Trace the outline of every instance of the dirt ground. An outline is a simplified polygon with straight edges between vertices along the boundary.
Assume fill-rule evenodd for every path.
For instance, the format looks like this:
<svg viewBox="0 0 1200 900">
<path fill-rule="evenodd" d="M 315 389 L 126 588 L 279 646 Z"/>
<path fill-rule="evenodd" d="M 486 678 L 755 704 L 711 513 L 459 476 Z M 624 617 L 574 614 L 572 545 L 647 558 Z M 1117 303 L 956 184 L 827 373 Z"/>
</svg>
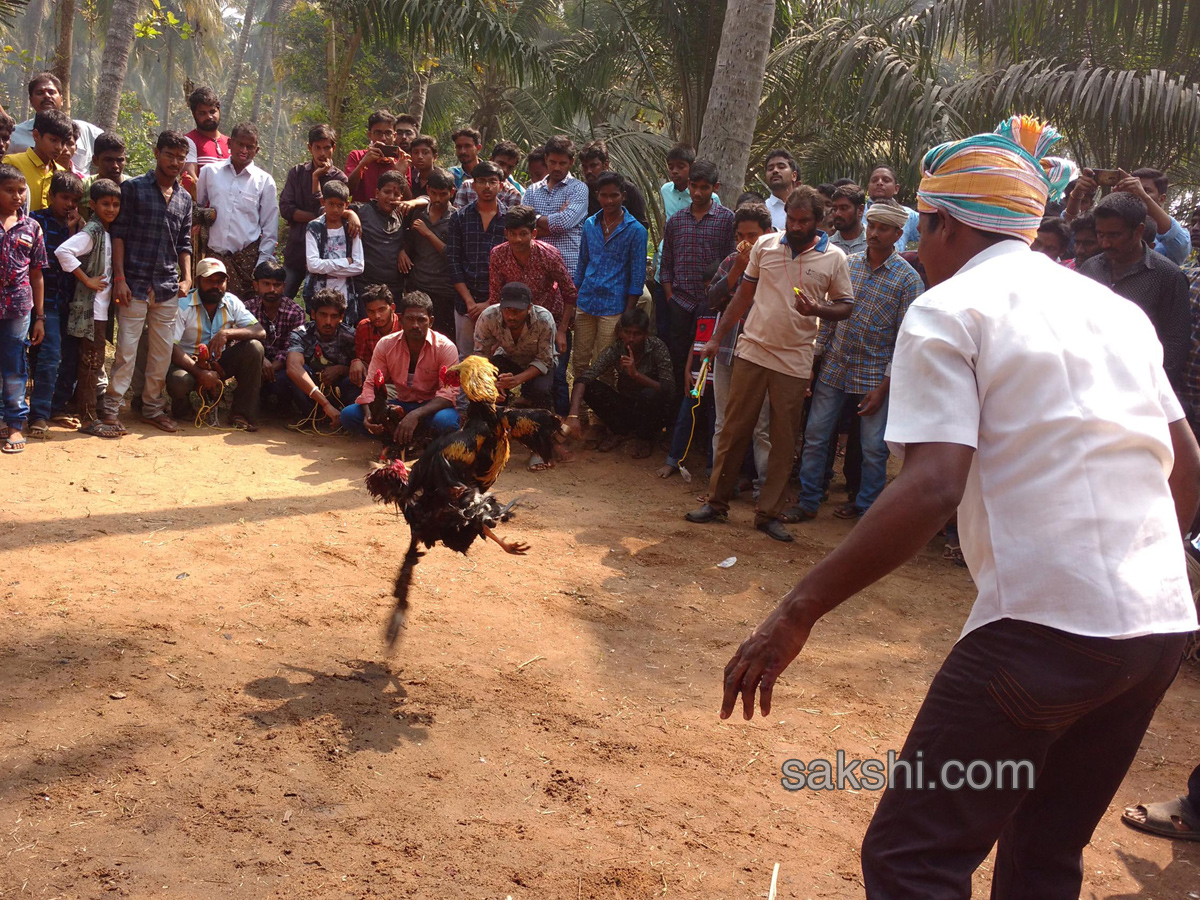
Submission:
<svg viewBox="0 0 1200 900">
<path fill-rule="evenodd" d="M 825 514 L 783 546 L 749 530 L 750 506 L 736 503 L 730 525 L 699 527 L 681 520 L 701 486 L 654 478 L 657 462 L 584 452 L 571 464 L 537 475 L 514 464 L 496 487 L 523 502 L 504 532 L 534 545 L 525 559 L 479 544 L 467 558 L 436 548 L 419 565 L 410 627 L 392 659 L 382 653 L 381 632 L 407 528 L 368 497 L 360 481 L 376 449 L 367 441 L 299 436 L 271 426 L 257 436 L 189 428 L 174 436 L 139 431 L 116 443 L 54 431 L 52 440 L 2 462 L 0 628 L 0 898 L 182 897 L 323 898 L 765 898 L 775 862 L 782 898 L 849 898 L 863 895 L 857 848 L 879 795 L 782 790 L 779 766 L 790 757 L 879 757 L 899 747 L 931 677 L 960 631 L 974 593 L 967 573 L 943 561 L 937 546 L 829 617 L 778 688 L 771 721 L 718 721 L 720 673 L 733 649 L 790 585 L 852 527 Z M 1135 764 L 1086 854 L 1085 898 L 1196 898 L 1200 889 L 1200 847 L 1143 836 L 1118 823 L 1121 805 L 1177 794 L 1199 756 L 1200 670 L 1192 664 L 1169 691 Z M 977 896 L 986 896 L 987 864 L 976 877 Z"/>
</svg>

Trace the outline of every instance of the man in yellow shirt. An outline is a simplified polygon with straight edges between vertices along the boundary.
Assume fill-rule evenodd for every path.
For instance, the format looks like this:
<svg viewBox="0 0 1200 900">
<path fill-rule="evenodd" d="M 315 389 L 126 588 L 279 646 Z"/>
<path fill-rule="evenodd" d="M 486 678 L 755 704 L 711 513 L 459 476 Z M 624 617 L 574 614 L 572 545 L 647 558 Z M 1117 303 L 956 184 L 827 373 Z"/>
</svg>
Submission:
<svg viewBox="0 0 1200 900">
<path fill-rule="evenodd" d="M 2 162 L 15 166 L 25 177 L 28 187 L 29 212 L 41 209 L 48 205 L 50 181 L 56 171 L 62 171 L 63 167 L 55 161 L 62 152 L 64 144 L 73 137 L 74 131 L 71 119 L 59 110 L 41 110 L 34 116 L 33 132 L 34 145 L 29 149 L 5 156 Z"/>
</svg>

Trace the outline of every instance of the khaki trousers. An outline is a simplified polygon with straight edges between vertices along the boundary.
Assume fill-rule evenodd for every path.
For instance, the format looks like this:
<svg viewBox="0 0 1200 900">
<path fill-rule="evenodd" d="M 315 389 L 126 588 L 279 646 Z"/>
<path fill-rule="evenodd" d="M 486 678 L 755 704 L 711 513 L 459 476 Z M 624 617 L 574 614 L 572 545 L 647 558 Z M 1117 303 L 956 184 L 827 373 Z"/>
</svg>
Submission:
<svg viewBox="0 0 1200 900">
<path fill-rule="evenodd" d="M 782 512 L 786 486 L 792 467 L 795 445 L 801 422 L 805 396 L 809 380 L 775 371 L 740 358 L 734 358 L 722 432 L 719 439 L 710 482 L 708 503 L 718 511 L 727 511 L 737 483 L 743 460 L 752 439 L 765 399 L 769 399 L 769 432 L 770 448 L 765 475 L 756 506 L 755 524 L 776 518 Z"/>
</svg>

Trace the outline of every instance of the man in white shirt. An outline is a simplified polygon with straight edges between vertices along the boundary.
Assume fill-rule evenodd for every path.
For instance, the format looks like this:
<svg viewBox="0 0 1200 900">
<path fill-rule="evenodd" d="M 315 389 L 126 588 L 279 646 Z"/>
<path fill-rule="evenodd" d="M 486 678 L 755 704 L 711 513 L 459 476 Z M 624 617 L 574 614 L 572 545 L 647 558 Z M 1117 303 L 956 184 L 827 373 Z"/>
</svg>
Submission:
<svg viewBox="0 0 1200 900">
<path fill-rule="evenodd" d="M 35 75 L 28 84 L 29 106 L 33 112 L 52 109 L 61 110 L 63 102 L 61 81 L 51 72 L 42 72 Z M 94 140 L 104 131 L 97 126 L 84 120 L 74 119 L 80 132 L 72 162 L 79 171 L 85 173 L 89 172 L 93 154 Z M 33 147 L 33 117 L 15 125 L 11 136 L 8 154 L 18 154 Z"/>
<path fill-rule="evenodd" d="M 887 441 L 906 459 L 902 471 L 839 548 L 811 571 L 741 647 L 726 668 L 721 716 L 728 718 L 740 693 L 748 720 L 758 689 L 763 715 L 769 714 L 774 682 L 802 648 L 818 618 L 918 553 L 957 509 L 963 551 L 979 593 L 962 635 L 932 685 L 895 765 L 870 788 L 887 786 L 863 843 L 862 863 L 868 898 L 969 899 L 972 873 L 998 843 L 991 896 L 998 899 L 1078 900 L 1082 882 L 1082 851 L 1130 764 L 1161 696 L 1175 676 L 1187 634 L 1198 625 L 1185 573 L 1181 535 L 1200 508 L 1200 451 L 1162 369 L 1162 350 L 1146 317 L 1108 290 L 1030 251 L 1050 185 L 1029 147 L 1046 151 L 1056 135 L 1035 121 L 1014 117 L 997 132 L 943 145 L 926 154 L 919 198 L 921 260 L 933 287 L 909 307 L 893 362 Z"/>
<path fill-rule="evenodd" d="M 766 200 L 766 205 L 771 214 L 773 228 L 778 232 L 786 229 L 786 217 L 785 204 L 798 182 L 798 171 L 796 161 L 790 152 L 778 147 L 769 153 L 765 162 L 765 181 L 772 195 Z"/>
<path fill-rule="evenodd" d="M 225 264 L 229 274 L 228 290 L 243 300 L 253 296 L 253 271 L 259 263 L 273 258 L 278 239 L 279 207 L 276 186 L 272 177 L 252 162 L 259 148 L 257 127 L 246 121 L 235 126 L 230 135 L 230 159 L 200 169 L 197 191 L 197 206 L 213 208 L 215 215 L 208 237 L 208 254 Z"/>
</svg>

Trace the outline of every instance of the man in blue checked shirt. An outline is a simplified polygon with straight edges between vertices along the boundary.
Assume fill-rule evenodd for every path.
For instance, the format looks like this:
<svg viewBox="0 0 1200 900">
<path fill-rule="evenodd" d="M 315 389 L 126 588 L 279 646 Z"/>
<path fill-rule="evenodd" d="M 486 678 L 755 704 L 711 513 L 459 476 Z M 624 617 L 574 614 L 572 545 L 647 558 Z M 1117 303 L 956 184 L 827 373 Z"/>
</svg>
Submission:
<svg viewBox="0 0 1200 900">
<path fill-rule="evenodd" d="M 602 210 L 583 222 L 578 264 L 574 276 L 579 289 L 576 307 L 572 369 L 576 381 L 590 367 L 598 353 L 614 341 L 620 315 L 638 305 L 644 286 L 646 265 L 647 231 L 624 207 L 625 181 L 618 173 L 607 171 L 598 175 L 594 188 Z"/>
<path fill-rule="evenodd" d="M 847 260 L 854 288 L 855 302 L 850 318 L 832 323 L 833 331 L 812 396 L 801 461 L 799 506 L 802 520 L 814 517 L 822 499 L 829 444 L 834 435 L 845 403 L 855 402 L 860 419 L 862 451 L 862 484 L 855 498 L 833 512 L 840 518 L 858 518 L 866 512 L 886 485 L 889 450 L 884 440 L 891 360 L 902 320 L 912 302 L 923 292 L 923 283 L 915 270 L 894 251 L 908 220 L 907 211 L 893 201 L 882 200 L 867 209 L 867 251 L 850 255 Z"/>
</svg>

